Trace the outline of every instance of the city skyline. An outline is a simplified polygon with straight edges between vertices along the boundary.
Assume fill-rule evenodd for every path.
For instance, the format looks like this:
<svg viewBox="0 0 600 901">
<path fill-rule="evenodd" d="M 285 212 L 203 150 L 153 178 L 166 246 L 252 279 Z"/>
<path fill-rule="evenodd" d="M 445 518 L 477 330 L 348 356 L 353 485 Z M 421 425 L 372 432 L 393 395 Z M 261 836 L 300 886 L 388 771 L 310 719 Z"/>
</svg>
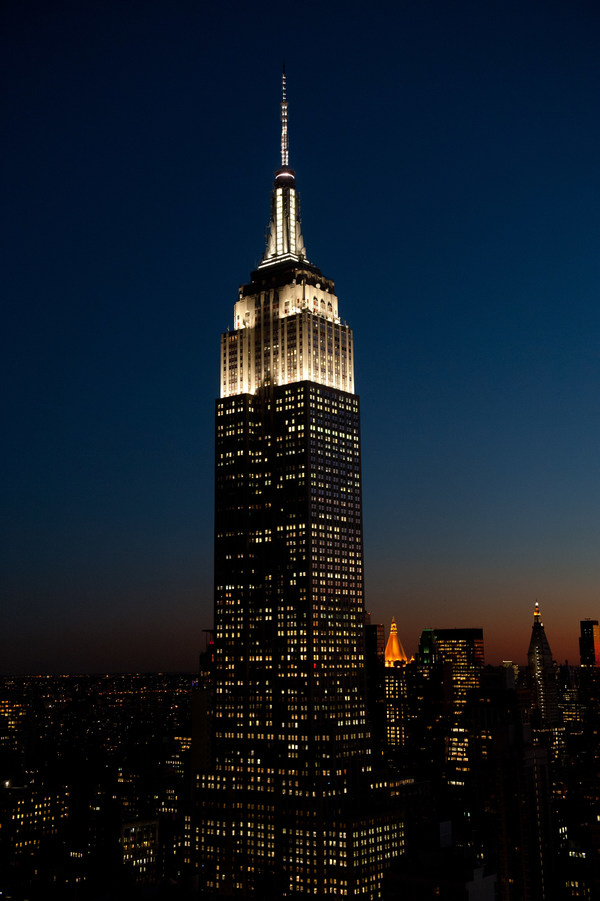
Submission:
<svg viewBox="0 0 600 901">
<path fill-rule="evenodd" d="M 538 599 L 555 659 L 578 663 L 579 620 L 598 617 L 598 396 L 597 125 L 594 99 L 600 78 L 592 36 L 599 17 L 590 4 L 523 11 L 516 4 L 448 11 L 438 2 L 432 20 L 411 3 L 388 18 L 385 6 L 366 14 L 360 5 L 339 18 L 333 3 L 320 11 L 313 68 L 303 62 L 302 37 L 314 33 L 310 21 L 297 23 L 297 43 L 285 43 L 286 24 L 235 5 L 235 23 L 226 32 L 224 12 L 205 18 L 189 3 L 172 13 L 152 3 L 143 19 L 130 10 L 75 11 L 68 3 L 29 19 L 14 6 L 2 12 L 11 89 L 3 95 L 9 134 L 5 232 L 7 297 L 5 422 L 12 426 L 4 449 L 2 603 L 7 612 L 1 666 L 9 671 L 193 669 L 212 614 L 212 400 L 216 390 L 214 338 L 234 322 L 230 314 L 249 262 L 265 250 L 256 242 L 269 220 L 265 202 L 277 156 L 276 94 L 280 54 L 258 53 L 250 68 L 238 58 L 250 33 L 259 47 L 284 47 L 292 101 L 291 144 L 303 202 L 303 230 L 311 255 L 333 274 L 349 321 L 361 338 L 356 357 L 356 389 L 362 409 L 366 607 L 388 630 L 393 616 L 409 657 L 423 628 L 483 628 L 486 662 L 526 661 L 534 602 Z"/>
</svg>

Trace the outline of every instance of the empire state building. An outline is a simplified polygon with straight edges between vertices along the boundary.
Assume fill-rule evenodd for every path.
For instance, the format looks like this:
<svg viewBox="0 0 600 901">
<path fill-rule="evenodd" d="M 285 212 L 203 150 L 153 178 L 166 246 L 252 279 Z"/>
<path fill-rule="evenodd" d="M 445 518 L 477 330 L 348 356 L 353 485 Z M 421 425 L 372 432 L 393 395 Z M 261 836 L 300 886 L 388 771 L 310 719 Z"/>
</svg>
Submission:
<svg viewBox="0 0 600 901">
<path fill-rule="evenodd" d="M 200 779 L 200 842 L 201 884 L 209 895 L 267 898 L 315 896 L 380 897 L 382 873 L 402 848 L 402 826 L 389 807 L 387 789 L 373 773 L 365 697 L 363 560 L 359 399 L 354 393 L 353 338 L 351 328 L 340 318 L 334 284 L 309 260 L 302 233 L 295 174 L 288 160 L 288 108 L 284 72 L 281 108 L 281 166 L 275 173 L 268 238 L 262 261 L 239 292 L 234 309 L 234 329 L 221 335 L 220 398 L 216 404 L 215 553 L 213 765 Z"/>
</svg>

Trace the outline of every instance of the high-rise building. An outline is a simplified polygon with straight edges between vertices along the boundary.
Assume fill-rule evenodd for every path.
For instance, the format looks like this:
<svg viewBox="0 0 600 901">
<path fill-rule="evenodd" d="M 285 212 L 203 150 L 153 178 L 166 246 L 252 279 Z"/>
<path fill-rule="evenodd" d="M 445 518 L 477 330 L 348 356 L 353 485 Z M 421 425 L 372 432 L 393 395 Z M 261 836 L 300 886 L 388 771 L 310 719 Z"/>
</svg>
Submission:
<svg viewBox="0 0 600 901">
<path fill-rule="evenodd" d="M 406 654 L 398 636 L 395 618 L 393 618 L 385 651 L 385 691 L 386 713 L 386 742 L 389 748 L 403 747 L 406 743 L 407 711 L 407 688 L 405 674 L 405 666 L 408 661 Z"/>
<path fill-rule="evenodd" d="M 446 706 L 458 712 L 464 707 L 469 691 L 478 688 L 480 675 L 484 663 L 484 653 L 483 630 L 479 628 L 459 629 L 424 629 L 421 635 L 419 647 L 419 662 L 428 671 L 435 665 L 441 666 L 443 670 L 444 687 Z"/>
<path fill-rule="evenodd" d="M 528 654 L 528 667 L 533 696 L 534 723 L 542 727 L 555 726 L 559 723 L 560 719 L 557 683 L 552 654 L 541 618 L 541 611 L 536 601 L 534 612 L 534 619 Z"/>
<path fill-rule="evenodd" d="M 592 667 L 600 667 L 600 629 L 598 620 L 585 619 L 580 622 L 580 636 L 579 641 L 581 666 Z"/>
<path fill-rule="evenodd" d="M 340 318 L 333 282 L 308 260 L 301 229 L 295 174 L 288 164 L 287 101 L 283 77 L 281 166 L 275 174 L 268 239 L 262 262 L 240 289 L 234 312 L 234 329 L 221 336 L 221 395 L 216 407 L 214 706 L 213 767 L 200 778 L 202 883 L 208 892 L 268 898 L 305 895 L 377 898 L 383 871 L 402 846 L 402 828 L 397 816 L 386 810 L 386 790 L 374 776 L 366 710 L 359 400 L 354 391 L 352 331 Z"/>
<path fill-rule="evenodd" d="M 531 743 L 531 730 L 520 704 L 512 667 L 488 667 L 482 672 L 479 690 L 470 694 L 464 712 L 464 724 L 468 738 L 469 771 L 465 779 L 465 790 L 461 795 L 462 807 L 468 812 L 467 835 L 470 844 L 497 876 L 497 892 L 494 897 L 503 901 L 548 901 L 555 896 L 556 825 L 553 817 L 551 780 L 548 749 Z"/>
<path fill-rule="evenodd" d="M 371 614 L 367 613 L 365 629 L 365 656 L 367 695 L 367 712 L 375 759 L 381 756 L 385 746 L 386 723 L 385 680 L 385 632 L 383 623 L 371 623 Z"/>
<path fill-rule="evenodd" d="M 479 628 L 455 629 L 427 629 L 422 632 L 419 645 L 419 664 L 424 675 L 430 682 L 439 679 L 443 693 L 443 702 L 436 718 L 436 732 L 439 740 L 439 730 L 447 729 L 444 744 L 444 753 L 447 783 L 456 788 L 463 788 L 465 776 L 468 771 L 468 737 L 464 722 L 463 712 L 470 694 L 478 688 L 481 674 L 484 664 L 484 651 L 483 630 Z"/>
</svg>

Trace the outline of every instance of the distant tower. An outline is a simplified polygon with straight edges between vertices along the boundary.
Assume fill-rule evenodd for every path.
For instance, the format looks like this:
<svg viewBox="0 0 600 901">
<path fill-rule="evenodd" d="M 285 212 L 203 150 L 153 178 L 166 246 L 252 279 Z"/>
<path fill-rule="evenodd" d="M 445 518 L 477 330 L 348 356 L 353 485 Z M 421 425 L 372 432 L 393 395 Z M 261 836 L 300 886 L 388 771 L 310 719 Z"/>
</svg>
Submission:
<svg viewBox="0 0 600 901">
<path fill-rule="evenodd" d="M 541 726 L 553 726 L 559 723 L 558 693 L 551 649 L 541 619 L 540 605 L 536 602 L 534 612 L 534 620 L 528 654 L 528 665 L 530 678 L 533 690 L 533 702 Z"/>
<path fill-rule="evenodd" d="M 398 663 L 404 663 L 408 662 L 406 654 L 397 634 L 397 625 L 393 617 L 389 636 L 385 651 L 385 663 L 386 667 L 391 667 Z"/>
<path fill-rule="evenodd" d="M 586 619 L 580 622 L 581 632 L 579 640 L 581 666 L 592 667 L 600 667 L 600 630 L 598 620 Z"/>
<path fill-rule="evenodd" d="M 386 719 L 386 744 L 392 748 L 403 747 L 406 742 L 407 704 L 407 690 L 405 672 L 405 665 L 408 661 L 403 647 L 398 637 L 395 619 L 393 617 L 385 652 L 385 685 Z"/>
<path fill-rule="evenodd" d="M 432 668 L 436 661 L 435 648 L 435 634 L 433 629 L 427 628 L 422 631 L 418 648 L 417 657 L 419 668 L 423 671 L 425 675 L 429 676 Z"/>
</svg>

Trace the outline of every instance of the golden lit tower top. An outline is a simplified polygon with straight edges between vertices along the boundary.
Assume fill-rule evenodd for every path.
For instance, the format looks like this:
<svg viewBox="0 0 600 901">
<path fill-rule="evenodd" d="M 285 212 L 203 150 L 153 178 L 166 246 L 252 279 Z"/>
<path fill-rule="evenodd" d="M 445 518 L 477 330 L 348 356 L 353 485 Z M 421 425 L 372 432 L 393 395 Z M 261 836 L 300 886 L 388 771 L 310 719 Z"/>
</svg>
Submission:
<svg viewBox="0 0 600 901">
<path fill-rule="evenodd" d="M 404 649 L 398 637 L 397 630 L 397 625 L 393 617 L 389 636 L 385 652 L 385 666 L 389 667 L 394 665 L 399 662 L 405 663 L 408 662 Z"/>
</svg>

